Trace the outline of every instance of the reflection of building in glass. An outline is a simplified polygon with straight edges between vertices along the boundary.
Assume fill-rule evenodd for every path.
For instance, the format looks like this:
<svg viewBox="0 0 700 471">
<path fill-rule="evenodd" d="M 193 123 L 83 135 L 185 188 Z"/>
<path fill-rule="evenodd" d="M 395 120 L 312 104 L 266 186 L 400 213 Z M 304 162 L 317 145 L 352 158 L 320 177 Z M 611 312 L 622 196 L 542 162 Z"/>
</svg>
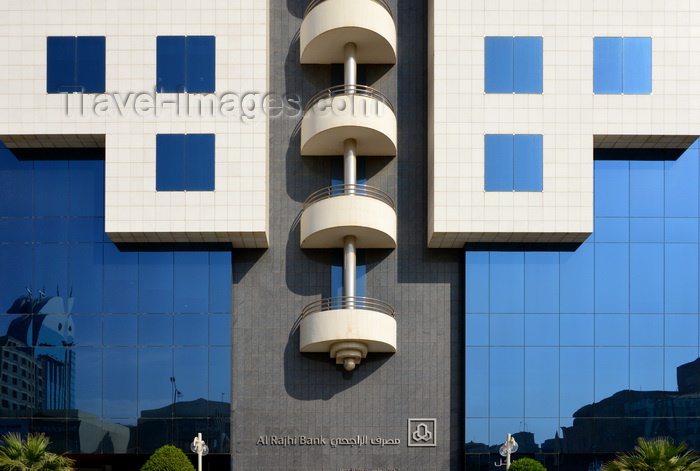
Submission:
<svg viewBox="0 0 700 471">
<path fill-rule="evenodd" d="M 134 451 L 133 432 L 131 428 L 123 425 L 102 421 L 98 416 L 77 410 L 67 411 L 50 411 L 46 410 L 36 416 L 41 419 L 31 421 L 31 428 L 33 432 L 44 433 L 52 438 L 51 449 L 58 452 L 83 453 L 87 454 L 102 453 L 128 453 Z M 26 434 L 29 430 L 29 421 L 25 418 L 20 419 L 0 419 L 0 429 Z"/>
<path fill-rule="evenodd" d="M 700 410 L 700 385 L 697 380 L 700 358 L 677 367 L 678 391 L 646 391 L 624 390 L 616 393 L 595 403 L 583 406 L 574 413 L 573 425 L 560 428 L 562 435 L 556 432 L 554 437 L 544 440 L 538 445 L 533 434 L 529 432 L 520 432 L 512 434 L 519 445 L 518 454 L 540 454 L 575 453 L 579 454 L 602 453 L 614 453 L 619 450 L 631 450 L 635 445 L 638 437 L 649 437 L 664 436 L 673 438 L 676 442 L 685 442 L 695 449 L 700 448 L 700 424 L 698 420 L 698 414 Z M 498 454 L 499 444 L 491 444 L 468 442 L 465 446 L 466 453 L 485 453 Z"/>
<path fill-rule="evenodd" d="M 1 353 L 0 358 L 0 408 L 14 411 L 43 408 L 44 400 L 44 383 L 43 366 L 29 351 L 25 344 L 10 336 L 6 335 L 0 337 L 0 347 L 10 347 L 8 348 L 0 348 Z"/>
<path fill-rule="evenodd" d="M 187 453 L 192 437 L 202 431 L 212 450 L 208 462 L 227 466 L 230 430 L 230 363 L 231 257 L 230 246 L 211 245 L 212 251 L 194 250 L 184 246 L 148 251 L 122 250 L 104 238 L 104 163 L 103 159 L 70 161 L 19 159 L 0 145 L 0 179 L 12 173 L 15 187 L 0 186 L 0 223 L 11 223 L 14 244 L 0 238 L 0 260 L 13 271 L 0 271 L 0 303 L 7 311 L 0 315 L 0 431 L 43 432 L 52 440 L 52 451 L 89 455 L 94 468 L 110 465 L 136 470 L 143 461 L 139 456 L 165 444 L 177 443 Z M 202 407 L 193 407 L 178 399 L 174 418 L 167 406 L 163 411 L 170 426 L 154 427 L 157 417 L 142 418 L 141 410 L 155 410 L 173 402 L 171 378 L 178 377 L 177 387 L 204 401 Z M 7 208 L 9 194 L 29 204 Z"/>
<path fill-rule="evenodd" d="M 69 297 L 66 306 L 62 297 L 58 296 L 47 297 L 40 290 L 38 298 L 33 297 L 31 292 L 24 296 L 17 298 L 7 313 L 22 315 L 11 322 L 3 339 L 2 346 L 16 348 L 3 350 L 3 374 L 0 378 L 0 388 L 7 388 L 9 396 L 0 403 L 3 408 L 18 409 L 36 409 L 59 410 L 75 408 L 75 353 L 70 347 L 74 345 L 74 327 L 70 312 L 74 299 Z"/>
<path fill-rule="evenodd" d="M 664 153 L 649 152 L 644 159 L 635 155 L 613 160 L 597 154 L 594 161 L 595 199 L 595 232 L 582 244 L 566 248 L 554 244 L 532 247 L 521 244 L 469 245 L 466 250 L 466 452 L 467 464 L 483 470 L 490 465 L 486 457 L 507 432 L 526 430 L 534 435 L 535 453 L 551 470 L 592 470 L 618 452 L 632 449 L 638 436 L 670 436 L 700 449 L 700 430 L 697 419 L 700 408 L 700 360 L 698 356 L 698 306 L 700 279 L 698 218 L 699 214 L 700 150 L 696 141 L 686 152 L 666 158 Z"/>
<path fill-rule="evenodd" d="M 211 401 L 201 398 L 196 400 L 179 402 L 157 409 L 141 411 L 141 417 L 138 421 L 139 446 L 141 452 L 146 453 L 152 452 L 159 447 L 164 436 L 172 437 L 173 444 L 183 449 L 188 449 L 193 437 L 202 432 L 208 437 L 206 441 L 211 453 L 230 453 L 230 403 Z"/>
<path fill-rule="evenodd" d="M 700 411 L 700 386 L 697 381 L 700 358 L 677 367 L 678 391 L 644 391 L 624 390 L 600 401 L 583 407 L 574 413 L 574 421 L 572 427 L 562 427 L 563 437 L 560 444 L 562 451 L 584 453 L 599 450 L 603 452 L 612 452 L 632 449 L 638 437 L 668 436 L 679 442 L 685 442 L 695 449 L 700 448 L 700 424 L 697 416 Z M 550 439 L 542 445 L 543 451 L 551 451 L 551 443 Z"/>
</svg>

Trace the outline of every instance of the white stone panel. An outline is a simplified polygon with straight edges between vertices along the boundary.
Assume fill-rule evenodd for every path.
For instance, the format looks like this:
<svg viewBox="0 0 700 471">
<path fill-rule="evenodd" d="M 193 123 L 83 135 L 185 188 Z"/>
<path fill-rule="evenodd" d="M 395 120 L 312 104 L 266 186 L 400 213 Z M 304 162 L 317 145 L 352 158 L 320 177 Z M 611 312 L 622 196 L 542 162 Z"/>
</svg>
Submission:
<svg viewBox="0 0 700 471">
<path fill-rule="evenodd" d="M 64 0 L 47 2 L 40 0 L 3 1 L 0 24 L 0 135 L 96 135 L 105 140 L 105 230 L 114 241 L 211 241 L 230 242 L 236 247 L 268 247 L 268 118 L 262 108 L 262 96 L 268 92 L 268 3 L 256 0 L 224 1 L 172 0 L 144 1 Z M 184 105 L 193 94 L 155 94 L 156 76 L 156 38 L 163 35 L 204 35 L 216 37 L 216 107 L 214 113 L 188 112 Z M 156 193 L 155 136 L 159 133 L 215 133 L 215 192 Z M 76 94 L 46 94 L 47 36 L 106 36 L 106 93 L 101 95 L 82 95 L 82 108 Z M 245 118 L 238 107 L 234 112 L 221 112 L 222 96 L 228 93 L 238 94 L 260 93 L 254 113 Z M 153 97 L 157 104 L 144 112 L 133 103 L 141 92 Z M 181 106 L 164 103 L 178 100 Z"/>
<path fill-rule="evenodd" d="M 580 242 L 593 231 L 593 158 L 594 136 L 676 136 L 676 141 L 687 142 L 700 134 L 700 78 L 698 62 L 700 55 L 700 29 L 692 27 L 700 15 L 700 3 L 686 2 L 620 0 L 612 1 L 511 0 L 489 1 L 430 0 L 429 11 L 429 185 L 428 246 L 458 249 L 468 242 Z M 652 37 L 652 95 L 593 95 L 593 37 Z M 543 134 L 543 192 L 484 192 L 484 134 Z M 484 94 L 485 36 L 543 36 L 543 94 Z"/>
</svg>

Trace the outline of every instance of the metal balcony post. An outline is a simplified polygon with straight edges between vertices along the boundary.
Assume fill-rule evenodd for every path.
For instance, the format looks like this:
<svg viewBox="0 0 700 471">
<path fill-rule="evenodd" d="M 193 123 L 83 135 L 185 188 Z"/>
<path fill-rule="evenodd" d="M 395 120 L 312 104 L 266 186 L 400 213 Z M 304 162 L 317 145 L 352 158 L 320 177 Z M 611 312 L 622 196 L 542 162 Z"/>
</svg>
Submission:
<svg viewBox="0 0 700 471">
<path fill-rule="evenodd" d="M 344 237 L 344 284 L 343 293 L 345 297 L 356 297 L 356 237 L 351 235 Z M 354 303 L 351 299 L 348 304 L 351 309 Z"/>
<path fill-rule="evenodd" d="M 344 64 L 344 81 L 348 89 L 348 94 L 353 94 L 355 90 L 355 85 L 357 85 L 357 74 L 356 51 L 356 45 L 353 43 L 347 43 L 344 47 L 344 55 L 345 59 Z"/>
<path fill-rule="evenodd" d="M 356 174 L 357 162 L 356 153 L 356 141 L 353 139 L 348 139 L 344 141 L 344 184 L 346 185 L 345 192 L 352 194 L 356 192 L 357 177 Z"/>
</svg>

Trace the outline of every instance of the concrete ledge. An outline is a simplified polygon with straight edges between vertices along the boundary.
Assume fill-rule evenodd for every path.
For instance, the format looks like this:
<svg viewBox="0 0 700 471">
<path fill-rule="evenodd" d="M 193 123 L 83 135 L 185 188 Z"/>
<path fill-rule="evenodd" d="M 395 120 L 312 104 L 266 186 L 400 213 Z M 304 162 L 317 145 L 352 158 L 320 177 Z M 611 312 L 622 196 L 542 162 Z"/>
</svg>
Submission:
<svg viewBox="0 0 700 471">
<path fill-rule="evenodd" d="M 395 318 L 380 312 L 364 309 L 336 309 L 317 312 L 306 316 L 301 320 L 300 329 L 300 352 L 331 352 L 331 345 L 341 342 L 357 341 L 366 345 L 369 352 L 396 352 L 397 338 L 397 324 Z"/>
<path fill-rule="evenodd" d="M 358 195 L 342 195 L 318 201 L 306 208 L 302 214 L 300 226 L 300 242 L 301 248 L 343 248 L 343 238 L 348 235 L 356 235 L 358 248 L 395 248 L 397 236 L 397 218 L 395 210 L 384 202 L 374 198 Z"/>
<path fill-rule="evenodd" d="M 344 45 L 351 42 L 357 45 L 357 62 L 361 64 L 396 64 L 396 28 L 391 14 L 380 4 L 371 0 L 328 0 L 315 6 L 304 19 L 300 31 L 300 51 L 301 63 L 310 64 L 319 64 L 342 63 L 344 59 Z"/>
<path fill-rule="evenodd" d="M 397 123 L 396 116 L 389 106 L 380 99 L 361 95 L 339 95 L 320 100 L 305 113 L 301 126 L 301 154 L 306 156 L 317 155 L 344 155 L 344 140 L 355 138 L 357 155 L 372 156 L 395 156 L 397 152 Z"/>
</svg>

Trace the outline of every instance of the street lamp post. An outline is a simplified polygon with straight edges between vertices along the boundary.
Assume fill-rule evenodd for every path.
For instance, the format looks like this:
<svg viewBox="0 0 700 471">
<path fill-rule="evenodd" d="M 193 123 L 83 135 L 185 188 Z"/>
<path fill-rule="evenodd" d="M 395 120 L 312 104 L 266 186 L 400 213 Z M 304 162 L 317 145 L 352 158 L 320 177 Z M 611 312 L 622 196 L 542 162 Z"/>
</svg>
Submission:
<svg viewBox="0 0 700 471">
<path fill-rule="evenodd" d="M 495 467 L 500 467 L 505 465 L 507 470 L 511 464 L 511 454 L 516 452 L 518 448 L 518 444 L 512 436 L 511 434 L 507 434 L 507 439 L 501 446 L 499 450 L 500 455 L 506 458 L 506 463 L 503 463 L 503 459 L 501 457 L 500 463 L 494 463 Z"/>
<path fill-rule="evenodd" d="M 202 433 L 198 433 L 197 438 L 196 436 L 191 444 L 191 450 L 198 455 L 198 471 L 202 471 L 202 457 L 208 454 L 210 448 L 206 444 L 202 437 Z"/>
<path fill-rule="evenodd" d="M 181 391 L 177 389 L 175 377 L 170 377 L 171 386 L 172 390 L 172 398 L 171 415 L 174 420 L 176 413 L 176 405 L 178 398 L 182 397 L 182 393 Z"/>
</svg>

